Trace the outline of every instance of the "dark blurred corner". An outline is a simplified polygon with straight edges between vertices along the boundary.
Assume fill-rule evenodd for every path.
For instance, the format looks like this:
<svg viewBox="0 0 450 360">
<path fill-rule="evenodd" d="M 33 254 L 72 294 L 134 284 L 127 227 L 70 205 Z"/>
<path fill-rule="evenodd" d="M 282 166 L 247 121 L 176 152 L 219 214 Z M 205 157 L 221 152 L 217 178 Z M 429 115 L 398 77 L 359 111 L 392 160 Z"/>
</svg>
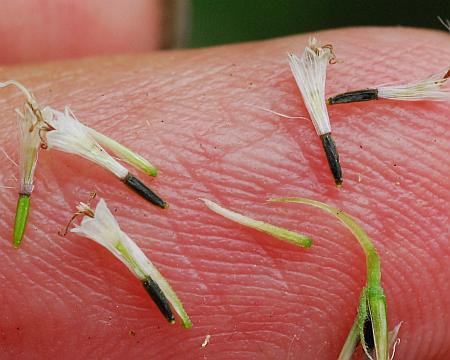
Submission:
<svg viewBox="0 0 450 360">
<path fill-rule="evenodd" d="M 292 34 L 340 27 L 369 25 L 384 26 L 408 26 L 440 29 L 445 30 L 436 17 L 450 18 L 450 0 L 380 0 L 370 1 L 318 0 L 314 1 L 300 0 L 190 0 L 190 9 L 183 9 L 190 12 L 190 24 L 185 24 L 187 31 L 182 40 L 178 42 L 178 47 L 182 44 L 188 47 L 199 47 L 234 42 L 256 40 Z"/>
</svg>

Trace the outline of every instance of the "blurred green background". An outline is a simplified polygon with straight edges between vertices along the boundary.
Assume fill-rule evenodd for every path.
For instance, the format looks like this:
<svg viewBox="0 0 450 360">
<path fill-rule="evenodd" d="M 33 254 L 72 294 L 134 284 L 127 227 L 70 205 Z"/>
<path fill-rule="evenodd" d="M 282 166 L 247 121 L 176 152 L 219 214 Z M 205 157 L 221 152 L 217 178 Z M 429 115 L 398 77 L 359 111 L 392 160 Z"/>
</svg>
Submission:
<svg viewBox="0 0 450 360">
<path fill-rule="evenodd" d="M 381 0 L 368 1 L 324 0 L 311 1 L 301 0 L 191 0 L 190 30 L 187 40 L 187 47 L 199 47 L 225 43 L 255 40 L 311 31 L 347 26 L 370 25 L 396 25 L 444 29 L 437 19 L 438 15 L 444 18 L 450 18 L 450 0 L 393 0 L 389 1 Z"/>
</svg>

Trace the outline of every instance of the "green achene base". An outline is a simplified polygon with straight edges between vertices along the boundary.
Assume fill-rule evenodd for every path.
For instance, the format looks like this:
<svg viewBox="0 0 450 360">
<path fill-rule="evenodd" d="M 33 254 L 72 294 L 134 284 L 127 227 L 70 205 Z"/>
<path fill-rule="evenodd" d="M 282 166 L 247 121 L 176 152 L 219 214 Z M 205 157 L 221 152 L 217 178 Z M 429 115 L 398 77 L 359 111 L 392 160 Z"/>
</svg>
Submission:
<svg viewBox="0 0 450 360">
<path fill-rule="evenodd" d="M 30 194 L 19 194 L 16 211 L 15 222 L 13 234 L 13 245 L 16 249 L 19 247 L 22 241 L 25 231 L 27 223 L 30 205 Z"/>
</svg>

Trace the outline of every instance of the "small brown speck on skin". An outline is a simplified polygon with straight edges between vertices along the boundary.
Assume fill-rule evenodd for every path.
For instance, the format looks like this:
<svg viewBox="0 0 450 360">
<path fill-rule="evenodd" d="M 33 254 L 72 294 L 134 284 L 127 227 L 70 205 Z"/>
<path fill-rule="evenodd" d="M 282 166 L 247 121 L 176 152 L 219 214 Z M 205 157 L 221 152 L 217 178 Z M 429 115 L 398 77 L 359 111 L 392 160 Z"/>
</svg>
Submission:
<svg viewBox="0 0 450 360">
<path fill-rule="evenodd" d="M 129 335 L 134 337 L 135 335 L 136 337 L 136 332 L 132 330 L 129 330 Z"/>
</svg>

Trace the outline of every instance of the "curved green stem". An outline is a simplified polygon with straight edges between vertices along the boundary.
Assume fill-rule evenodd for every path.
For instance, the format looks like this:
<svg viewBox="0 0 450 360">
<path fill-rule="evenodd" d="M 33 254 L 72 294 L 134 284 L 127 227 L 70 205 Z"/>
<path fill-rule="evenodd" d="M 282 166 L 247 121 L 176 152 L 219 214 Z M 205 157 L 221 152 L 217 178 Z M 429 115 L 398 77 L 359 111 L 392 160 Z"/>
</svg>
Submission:
<svg viewBox="0 0 450 360">
<path fill-rule="evenodd" d="M 375 352 L 377 360 L 387 360 L 389 355 L 389 349 L 387 316 L 385 295 L 380 283 L 381 279 L 381 272 L 380 261 L 376 250 L 372 242 L 364 230 L 346 213 L 338 209 L 314 200 L 303 198 L 275 198 L 268 201 L 280 202 L 301 203 L 317 207 L 338 218 L 352 233 L 358 241 L 366 256 L 367 276 L 367 282 L 362 292 L 358 309 L 358 314 L 354 324 L 347 338 L 347 340 L 341 353 L 348 354 L 352 345 L 356 340 L 356 330 L 359 334 L 359 338 L 364 350 L 369 358 L 372 359 L 372 353 Z"/>
<path fill-rule="evenodd" d="M 367 276 L 368 284 L 379 284 L 381 277 L 380 261 L 376 249 L 365 231 L 346 213 L 338 209 L 317 201 L 305 198 L 291 198 L 277 198 L 269 199 L 269 201 L 280 202 L 301 203 L 317 207 L 338 218 L 352 233 L 358 241 L 366 256 L 367 270 Z"/>
</svg>

